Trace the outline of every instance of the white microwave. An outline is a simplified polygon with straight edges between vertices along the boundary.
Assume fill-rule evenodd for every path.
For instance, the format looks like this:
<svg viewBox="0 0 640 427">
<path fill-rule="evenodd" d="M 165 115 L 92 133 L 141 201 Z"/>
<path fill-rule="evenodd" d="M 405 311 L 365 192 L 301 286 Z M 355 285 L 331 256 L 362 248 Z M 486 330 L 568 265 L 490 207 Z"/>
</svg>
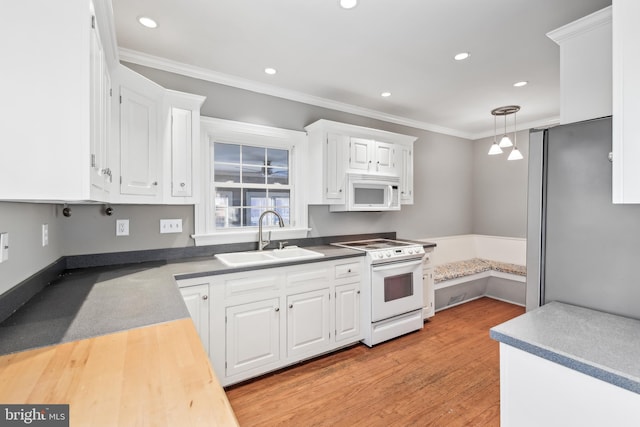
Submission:
<svg viewBox="0 0 640 427">
<path fill-rule="evenodd" d="M 385 176 L 365 174 L 347 174 L 347 181 L 345 199 L 345 204 L 341 205 L 330 205 L 330 211 L 336 212 L 343 211 L 395 211 L 400 210 L 399 195 L 399 177 L 393 176 Z"/>
</svg>

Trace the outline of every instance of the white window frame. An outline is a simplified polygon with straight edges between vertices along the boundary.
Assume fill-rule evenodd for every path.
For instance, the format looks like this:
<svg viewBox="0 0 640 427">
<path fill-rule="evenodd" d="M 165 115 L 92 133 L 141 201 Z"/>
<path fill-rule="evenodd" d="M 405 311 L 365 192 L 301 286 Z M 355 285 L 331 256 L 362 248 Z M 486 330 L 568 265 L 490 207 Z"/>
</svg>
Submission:
<svg viewBox="0 0 640 427">
<path fill-rule="evenodd" d="M 308 205 L 304 182 L 304 171 L 308 169 L 305 164 L 308 159 L 308 139 L 305 132 L 296 131 L 241 122 L 205 117 L 201 117 L 201 169 L 204 173 L 200 190 L 199 203 L 195 205 L 195 234 L 191 236 L 195 241 L 196 246 L 259 241 L 257 227 L 216 229 L 213 219 L 215 215 L 214 197 L 212 197 L 213 167 L 211 147 L 214 142 L 232 143 L 290 150 L 290 163 L 289 176 L 291 189 L 290 224 L 283 228 L 264 227 L 264 230 L 271 230 L 272 240 L 294 239 L 308 237 Z"/>
</svg>

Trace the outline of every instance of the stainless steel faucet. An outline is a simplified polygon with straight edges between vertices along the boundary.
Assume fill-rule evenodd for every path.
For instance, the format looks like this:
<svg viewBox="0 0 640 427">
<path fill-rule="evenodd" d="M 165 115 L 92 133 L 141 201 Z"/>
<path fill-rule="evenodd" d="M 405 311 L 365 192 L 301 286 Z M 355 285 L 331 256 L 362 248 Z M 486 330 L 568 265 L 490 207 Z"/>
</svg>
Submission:
<svg viewBox="0 0 640 427">
<path fill-rule="evenodd" d="M 284 227 L 284 223 L 283 219 L 279 213 L 274 210 L 266 210 L 259 216 L 259 235 L 258 250 L 263 250 L 263 248 L 270 244 L 271 235 L 271 231 L 269 231 L 268 239 L 265 241 L 263 238 L 263 229 L 262 231 L 263 218 L 266 214 L 271 213 L 275 214 L 278 218 L 279 222 L 279 227 Z"/>
</svg>

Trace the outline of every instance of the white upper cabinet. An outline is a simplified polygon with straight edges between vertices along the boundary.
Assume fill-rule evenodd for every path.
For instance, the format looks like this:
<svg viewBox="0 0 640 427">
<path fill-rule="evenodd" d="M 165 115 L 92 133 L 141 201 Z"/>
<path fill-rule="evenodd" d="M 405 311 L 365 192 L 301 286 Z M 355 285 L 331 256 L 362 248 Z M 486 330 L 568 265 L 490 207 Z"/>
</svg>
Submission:
<svg viewBox="0 0 640 427">
<path fill-rule="evenodd" d="M 108 10 L 103 1 L 96 1 L 95 11 L 91 1 L 64 1 L 34 0 L 26 2 L 11 2 L 11 6 L 0 15 L 0 37 L 5 41 L 2 45 L 2 77 L 0 81 L 0 92 L 2 96 L 0 130 L 0 158 L 4 159 L 0 172 L 0 200 L 67 201 L 103 200 L 109 180 L 104 178 L 108 168 L 106 149 L 107 125 L 104 117 L 110 70 L 116 63 L 115 39 Z"/>
<path fill-rule="evenodd" d="M 124 201 L 128 198 L 130 202 L 161 202 L 160 182 L 161 148 L 158 129 L 159 117 L 159 112 L 162 107 L 164 90 L 165 89 L 125 67 L 121 66 L 118 70 L 119 108 L 119 126 L 120 194 L 116 201 Z"/>
<path fill-rule="evenodd" d="M 345 204 L 346 174 L 353 173 L 400 177 L 402 188 L 407 189 L 406 196 L 401 195 L 400 203 L 409 204 L 413 202 L 413 144 L 417 138 L 385 131 L 325 120 L 320 120 L 305 127 L 309 137 L 309 148 L 310 152 L 307 177 L 308 199 L 310 204 Z"/>
<path fill-rule="evenodd" d="M 637 22 L 640 15 L 640 3 L 636 0 L 614 0 L 612 4 L 613 10 L 613 140 L 612 144 L 613 180 L 613 203 L 640 203 L 640 142 L 640 128 L 637 123 L 640 112 L 640 29 Z"/>
<path fill-rule="evenodd" d="M 395 164 L 395 159 L 396 145 L 369 139 L 351 137 L 350 140 L 350 146 L 349 151 L 350 153 L 348 166 L 350 170 L 387 175 L 397 175 Z"/>
<path fill-rule="evenodd" d="M 170 90 L 166 90 L 164 113 L 167 117 L 164 134 L 163 167 L 163 180 L 168 184 L 164 186 L 164 202 L 173 204 L 188 203 L 196 203 L 199 192 L 193 189 L 197 184 L 195 177 L 199 175 L 199 164 L 196 160 L 200 158 L 200 108 L 205 99 L 204 97 Z"/>
<path fill-rule="evenodd" d="M 565 124 L 608 116 L 612 114 L 612 29 L 611 6 L 603 9 L 548 33 L 547 36 L 557 43 L 560 48 L 560 123 Z"/>
</svg>

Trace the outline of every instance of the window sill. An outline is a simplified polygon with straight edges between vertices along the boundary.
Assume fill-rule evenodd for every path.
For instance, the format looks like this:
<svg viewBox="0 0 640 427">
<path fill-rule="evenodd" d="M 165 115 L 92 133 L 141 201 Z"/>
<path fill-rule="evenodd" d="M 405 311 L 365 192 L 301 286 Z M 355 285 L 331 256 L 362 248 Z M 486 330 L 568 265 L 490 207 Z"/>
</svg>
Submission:
<svg viewBox="0 0 640 427">
<path fill-rule="evenodd" d="M 258 232 L 255 230 L 237 230 L 220 232 L 212 234 L 195 234 L 190 236 L 195 240 L 195 245 L 199 246 L 251 242 L 258 242 Z M 270 230 L 271 232 L 271 240 L 276 240 L 293 239 L 306 238 L 310 228 L 265 228 L 263 231 L 265 237 Z"/>
</svg>

